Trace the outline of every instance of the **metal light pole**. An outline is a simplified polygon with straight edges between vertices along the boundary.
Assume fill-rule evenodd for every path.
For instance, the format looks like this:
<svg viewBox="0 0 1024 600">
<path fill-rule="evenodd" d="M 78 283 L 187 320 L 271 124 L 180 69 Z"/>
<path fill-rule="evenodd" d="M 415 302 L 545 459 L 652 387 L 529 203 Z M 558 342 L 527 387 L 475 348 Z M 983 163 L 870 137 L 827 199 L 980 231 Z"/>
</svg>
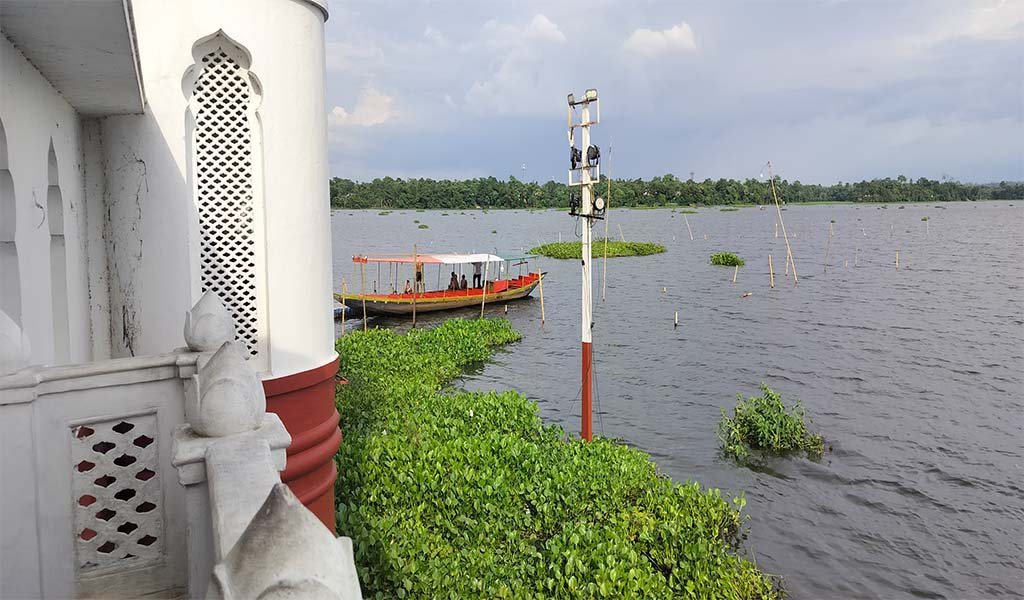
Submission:
<svg viewBox="0 0 1024 600">
<path fill-rule="evenodd" d="M 581 245 L 581 311 L 582 315 L 581 326 L 582 390 L 581 437 L 589 442 L 592 438 L 592 329 L 593 325 L 592 304 L 592 268 L 591 229 L 594 220 L 603 218 L 604 206 L 603 200 L 594 198 L 592 181 L 600 179 L 599 164 L 600 154 L 598 148 L 590 144 L 590 126 L 599 123 L 600 113 L 599 103 L 596 89 L 588 89 L 582 100 L 577 101 L 572 93 L 568 96 L 569 110 L 569 133 L 570 155 L 569 188 L 581 187 L 581 196 L 579 206 L 575 206 L 575 200 L 570 200 L 570 214 L 583 218 Z M 581 148 L 577 149 L 575 142 L 575 129 L 581 132 Z M 576 107 L 581 107 L 580 122 L 574 122 L 573 116 Z M 596 119 L 591 120 L 591 103 L 595 103 Z M 579 170 L 579 179 L 574 181 L 573 174 Z"/>
</svg>

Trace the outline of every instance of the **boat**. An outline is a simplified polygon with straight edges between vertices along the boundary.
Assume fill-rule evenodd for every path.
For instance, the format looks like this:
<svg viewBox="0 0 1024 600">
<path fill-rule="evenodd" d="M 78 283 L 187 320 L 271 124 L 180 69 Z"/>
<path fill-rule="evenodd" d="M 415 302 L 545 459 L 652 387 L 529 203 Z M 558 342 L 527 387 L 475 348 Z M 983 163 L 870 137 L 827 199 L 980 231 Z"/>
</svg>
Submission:
<svg viewBox="0 0 1024 600">
<path fill-rule="evenodd" d="M 480 254 L 431 253 L 408 255 L 353 256 L 353 263 L 359 266 L 362 292 L 358 293 L 335 293 L 335 300 L 348 307 L 347 317 L 358 318 L 364 311 L 367 316 L 399 316 L 479 306 L 494 303 L 503 303 L 528 297 L 541 282 L 544 273 L 530 270 L 529 263 L 536 255 L 520 254 Z M 448 289 L 451 271 L 467 279 L 467 289 Z M 428 268 L 437 266 L 437 283 L 435 289 L 427 289 Z M 370 290 L 365 289 L 367 266 L 377 265 L 376 277 L 371 273 Z M 482 285 L 474 287 L 474 273 L 479 265 Z M 413 291 L 405 292 L 405 284 L 414 282 Z M 387 272 L 382 271 L 386 264 Z"/>
</svg>

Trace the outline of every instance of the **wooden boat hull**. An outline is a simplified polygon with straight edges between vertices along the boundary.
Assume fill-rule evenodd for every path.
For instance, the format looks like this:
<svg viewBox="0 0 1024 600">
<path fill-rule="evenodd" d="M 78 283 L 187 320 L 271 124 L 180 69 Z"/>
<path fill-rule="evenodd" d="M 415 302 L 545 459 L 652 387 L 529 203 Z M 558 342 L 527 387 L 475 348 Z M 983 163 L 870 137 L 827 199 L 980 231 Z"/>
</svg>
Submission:
<svg viewBox="0 0 1024 600">
<path fill-rule="evenodd" d="M 437 296 L 433 293 L 417 295 L 415 309 L 417 314 L 470 307 L 479 307 L 482 301 L 481 290 L 475 289 L 453 295 Z M 365 297 L 366 312 L 367 316 L 392 316 L 413 315 L 413 306 L 411 296 L 394 294 L 390 295 L 368 294 Z M 535 278 L 532 282 L 520 287 L 511 287 L 502 291 L 486 293 L 486 304 L 501 303 L 524 298 L 530 295 L 540 280 Z M 350 307 L 348 318 L 360 318 L 362 314 L 363 295 L 355 294 L 334 294 L 336 300 Z"/>
</svg>

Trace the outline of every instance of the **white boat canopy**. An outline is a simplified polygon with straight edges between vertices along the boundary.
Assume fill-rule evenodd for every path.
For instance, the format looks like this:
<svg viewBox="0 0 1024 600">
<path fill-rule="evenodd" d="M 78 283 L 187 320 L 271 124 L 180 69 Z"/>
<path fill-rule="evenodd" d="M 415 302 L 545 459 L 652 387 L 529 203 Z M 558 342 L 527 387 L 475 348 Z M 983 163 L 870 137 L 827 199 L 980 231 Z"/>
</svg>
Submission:
<svg viewBox="0 0 1024 600">
<path fill-rule="evenodd" d="M 501 262 L 509 259 L 497 255 L 484 253 L 470 254 L 438 253 L 423 253 L 425 254 L 406 255 L 353 256 L 353 263 L 395 263 L 410 264 L 414 263 L 423 264 L 460 264 Z"/>
</svg>

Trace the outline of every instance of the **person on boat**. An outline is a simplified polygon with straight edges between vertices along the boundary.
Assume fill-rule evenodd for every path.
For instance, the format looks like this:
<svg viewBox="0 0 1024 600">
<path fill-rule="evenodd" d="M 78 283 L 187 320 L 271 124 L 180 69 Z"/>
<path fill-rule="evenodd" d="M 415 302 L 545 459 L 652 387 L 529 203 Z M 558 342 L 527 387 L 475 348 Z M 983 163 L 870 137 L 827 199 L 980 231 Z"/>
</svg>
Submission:
<svg viewBox="0 0 1024 600">
<path fill-rule="evenodd" d="M 411 294 L 413 291 L 412 286 L 410 280 L 407 279 L 405 283 L 404 294 Z"/>
<path fill-rule="evenodd" d="M 415 287 L 418 293 L 424 293 L 425 289 L 423 286 L 423 265 L 418 262 L 415 266 L 415 281 L 416 283 Z"/>
<path fill-rule="evenodd" d="M 459 290 L 460 286 L 458 277 L 454 271 L 452 271 L 451 274 L 450 282 L 448 287 L 448 291 L 455 291 Z"/>
<path fill-rule="evenodd" d="M 467 290 L 468 285 L 467 283 L 467 279 L 465 275 L 466 274 L 462 274 L 459 289 L 462 290 Z"/>
<path fill-rule="evenodd" d="M 481 287 L 482 275 L 482 263 L 477 262 L 472 263 L 474 268 L 473 283 L 473 287 L 477 288 Z"/>
</svg>

